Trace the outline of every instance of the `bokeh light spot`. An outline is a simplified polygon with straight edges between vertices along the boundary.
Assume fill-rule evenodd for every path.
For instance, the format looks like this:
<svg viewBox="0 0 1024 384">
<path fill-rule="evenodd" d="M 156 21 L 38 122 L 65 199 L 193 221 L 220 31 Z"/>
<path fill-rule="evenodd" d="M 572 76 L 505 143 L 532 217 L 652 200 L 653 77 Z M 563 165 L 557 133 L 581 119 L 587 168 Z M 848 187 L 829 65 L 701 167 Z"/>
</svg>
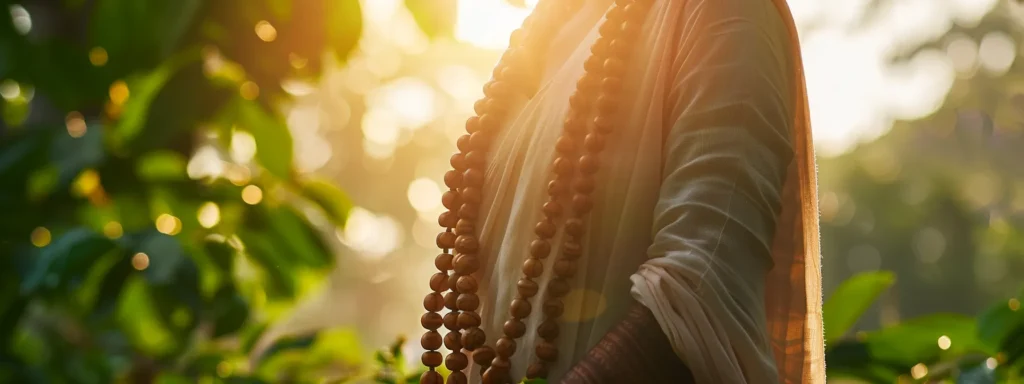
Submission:
<svg viewBox="0 0 1024 384">
<path fill-rule="evenodd" d="M 267 21 L 262 19 L 261 21 L 257 22 L 255 26 L 255 32 L 258 37 L 265 42 L 271 42 L 276 40 L 277 34 L 276 28 Z"/>
<path fill-rule="evenodd" d="M 212 202 L 205 202 L 199 209 L 197 213 L 197 218 L 200 225 L 205 228 L 211 228 L 219 223 L 220 219 L 220 213 L 219 206 Z"/>
<path fill-rule="evenodd" d="M 37 227 L 31 232 L 30 237 L 31 242 L 34 246 L 39 247 L 44 247 L 51 242 L 51 233 L 47 228 L 43 227 Z"/>
<path fill-rule="evenodd" d="M 105 224 L 103 228 L 103 232 L 105 236 L 109 238 L 114 239 L 120 238 L 123 234 L 123 227 L 119 222 L 115 221 L 110 221 Z"/>
<path fill-rule="evenodd" d="M 70 136 L 75 138 L 79 138 L 85 135 L 87 130 L 87 125 L 83 118 L 82 114 L 76 111 L 72 111 L 67 115 L 65 120 L 67 131 Z"/>
<path fill-rule="evenodd" d="M 155 223 L 157 228 L 159 232 L 169 235 L 175 235 L 180 232 L 182 223 L 181 223 L 180 219 L 175 216 L 165 213 L 158 216 Z"/>
<path fill-rule="evenodd" d="M 108 60 L 108 53 L 104 48 L 100 47 L 95 47 L 90 50 L 89 55 L 89 59 L 91 64 L 95 66 L 102 66 L 106 64 Z"/>
<path fill-rule="evenodd" d="M 15 31 L 22 35 L 28 34 L 32 28 L 32 22 L 31 17 L 27 10 L 20 5 L 11 5 L 9 9 Z"/>
<path fill-rule="evenodd" d="M 122 105 L 126 102 L 130 95 L 130 91 L 128 85 L 122 80 L 117 80 L 110 86 L 109 93 L 109 97 L 112 104 L 118 106 Z"/>
<path fill-rule="evenodd" d="M 410 183 L 407 192 L 407 198 L 414 209 L 419 212 L 426 212 L 434 210 L 440 204 L 441 190 L 436 182 L 428 178 L 419 178 Z"/>
<path fill-rule="evenodd" d="M 260 92 L 259 86 L 255 83 L 251 81 L 246 81 L 239 87 L 240 94 L 244 99 L 249 100 L 255 100 L 259 96 Z"/>
<path fill-rule="evenodd" d="M 1020 301 L 1016 298 L 1010 298 L 1008 302 L 1008 308 L 1012 311 L 1016 311 L 1020 309 Z"/>
<path fill-rule="evenodd" d="M 911 376 L 916 380 L 924 378 L 928 373 L 928 369 L 926 365 L 921 363 L 914 365 L 911 369 Z"/>
<path fill-rule="evenodd" d="M 149 256 L 144 253 L 140 252 L 133 255 L 131 261 L 132 267 L 137 270 L 141 271 L 147 269 L 150 263 Z"/>
<path fill-rule="evenodd" d="M 938 338 L 937 343 L 940 349 L 944 350 L 948 350 L 951 346 L 951 340 L 948 336 L 944 335 L 943 335 Z"/>
<path fill-rule="evenodd" d="M 257 186 L 253 185 L 249 185 L 242 189 L 242 200 L 246 203 L 251 205 L 255 205 L 261 202 L 263 198 L 263 191 Z"/>
</svg>

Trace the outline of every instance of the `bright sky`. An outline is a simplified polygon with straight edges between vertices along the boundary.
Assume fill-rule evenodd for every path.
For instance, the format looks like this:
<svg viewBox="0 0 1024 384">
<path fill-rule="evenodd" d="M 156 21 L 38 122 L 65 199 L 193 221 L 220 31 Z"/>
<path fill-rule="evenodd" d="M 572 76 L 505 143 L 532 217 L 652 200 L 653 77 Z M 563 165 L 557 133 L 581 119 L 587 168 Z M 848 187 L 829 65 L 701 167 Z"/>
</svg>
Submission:
<svg viewBox="0 0 1024 384">
<path fill-rule="evenodd" d="M 894 68 L 885 64 L 885 58 L 894 51 L 932 39 L 945 33 L 954 22 L 969 25 L 974 24 L 995 5 L 997 0 L 896 0 L 865 28 L 849 29 L 850 25 L 864 14 L 868 0 L 790 0 L 792 11 L 801 30 L 813 20 L 821 27 L 813 31 L 803 31 L 801 35 L 816 143 L 821 154 L 837 154 L 849 149 L 859 141 L 871 139 L 887 131 L 895 119 L 910 119 L 928 115 L 940 105 L 959 70 L 970 73 L 981 67 L 991 72 L 1005 71 L 1017 56 L 1013 41 L 999 36 L 987 37 L 980 42 L 961 39 L 944 51 L 926 51 L 911 60 L 907 65 Z M 529 11 L 507 5 L 501 0 L 460 0 L 456 38 L 483 47 L 501 49 L 506 46 L 508 34 L 518 26 Z"/>
</svg>

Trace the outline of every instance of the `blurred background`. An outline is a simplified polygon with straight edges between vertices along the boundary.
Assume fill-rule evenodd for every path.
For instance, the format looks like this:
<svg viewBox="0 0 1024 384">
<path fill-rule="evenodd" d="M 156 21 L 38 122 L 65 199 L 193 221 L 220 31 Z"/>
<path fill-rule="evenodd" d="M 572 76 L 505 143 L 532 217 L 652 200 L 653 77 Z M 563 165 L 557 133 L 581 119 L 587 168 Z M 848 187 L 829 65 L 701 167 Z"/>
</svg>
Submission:
<svg viewBox="0 0 1024 384">
<path fill-rule="evenodd" d="M 421 298 L 432 270 L 443 174 L 457 138 L 510 34 L 536 4 L 533 0 L 0 0 L 0 383 L 412 383 L 419 375 Z M 1013 0 L 790 0 L 801 33 L 819 165 L 829 382 L 1019 382 L 1024 352 L 1024 311 L 1019 311 L 1024 264 L 1024 4 Z"/>
</svg>

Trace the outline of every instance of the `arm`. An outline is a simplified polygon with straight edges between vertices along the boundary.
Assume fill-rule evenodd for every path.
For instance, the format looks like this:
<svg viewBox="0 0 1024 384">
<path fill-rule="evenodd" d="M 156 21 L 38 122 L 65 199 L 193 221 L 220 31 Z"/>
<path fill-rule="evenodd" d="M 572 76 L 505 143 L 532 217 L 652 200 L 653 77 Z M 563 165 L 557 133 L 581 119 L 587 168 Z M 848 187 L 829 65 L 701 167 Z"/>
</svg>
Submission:
<svg viewBox="0 0 1024 384">
<path fill-rule="evenodd" d="M 771 265 L 771 243 L 781 203 L 780 190 L 793 154 L 790 133 L 792 111 L 785 31 L 769 1 L 763 1 L 765 9 L 756 9 L 758 1 L 746 1 L 737 9 L 737 1 L 699 2 L 679 18 L 681 35 L 672 68 L 676 78 L 666 99 L 667 117 L 663 181 L 654 217 L 653 242 L 647 253 L 650 258 L 633 277 L 633 296 L 640 303 L 568 375 L 565 383 L 683 382 L 692 367 L 697 382 L 737 382 L 774 377 L 765 323 L 763 281 Z"/>
</svg>

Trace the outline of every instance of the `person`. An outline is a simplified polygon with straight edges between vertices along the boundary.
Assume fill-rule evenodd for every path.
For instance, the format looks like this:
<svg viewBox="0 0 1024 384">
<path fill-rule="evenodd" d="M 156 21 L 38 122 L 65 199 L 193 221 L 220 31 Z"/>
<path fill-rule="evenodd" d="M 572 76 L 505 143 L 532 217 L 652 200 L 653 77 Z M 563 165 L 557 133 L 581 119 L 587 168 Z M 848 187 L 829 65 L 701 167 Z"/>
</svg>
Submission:
<svg viewBox="0 0 1024 384">
<path fill-rule="evenodd" d="M 543 0 L 521 30 L 516 32 L 468 126 L 445 182 L 451 189 L 442 202 L 450 210 L 440 217 L 438 269 L 424 303 L 423 363 L 430 367 L 420 382 L 439 383 L 440 344 L 453 351 L 442 362 L 452 371 L 448 383 L 507 383 L 534 376 L 569 384 L 620 383 L 824 383 L 816 182 L 805 89 L 796 29 L 784 0 Z"/>
</svg>

